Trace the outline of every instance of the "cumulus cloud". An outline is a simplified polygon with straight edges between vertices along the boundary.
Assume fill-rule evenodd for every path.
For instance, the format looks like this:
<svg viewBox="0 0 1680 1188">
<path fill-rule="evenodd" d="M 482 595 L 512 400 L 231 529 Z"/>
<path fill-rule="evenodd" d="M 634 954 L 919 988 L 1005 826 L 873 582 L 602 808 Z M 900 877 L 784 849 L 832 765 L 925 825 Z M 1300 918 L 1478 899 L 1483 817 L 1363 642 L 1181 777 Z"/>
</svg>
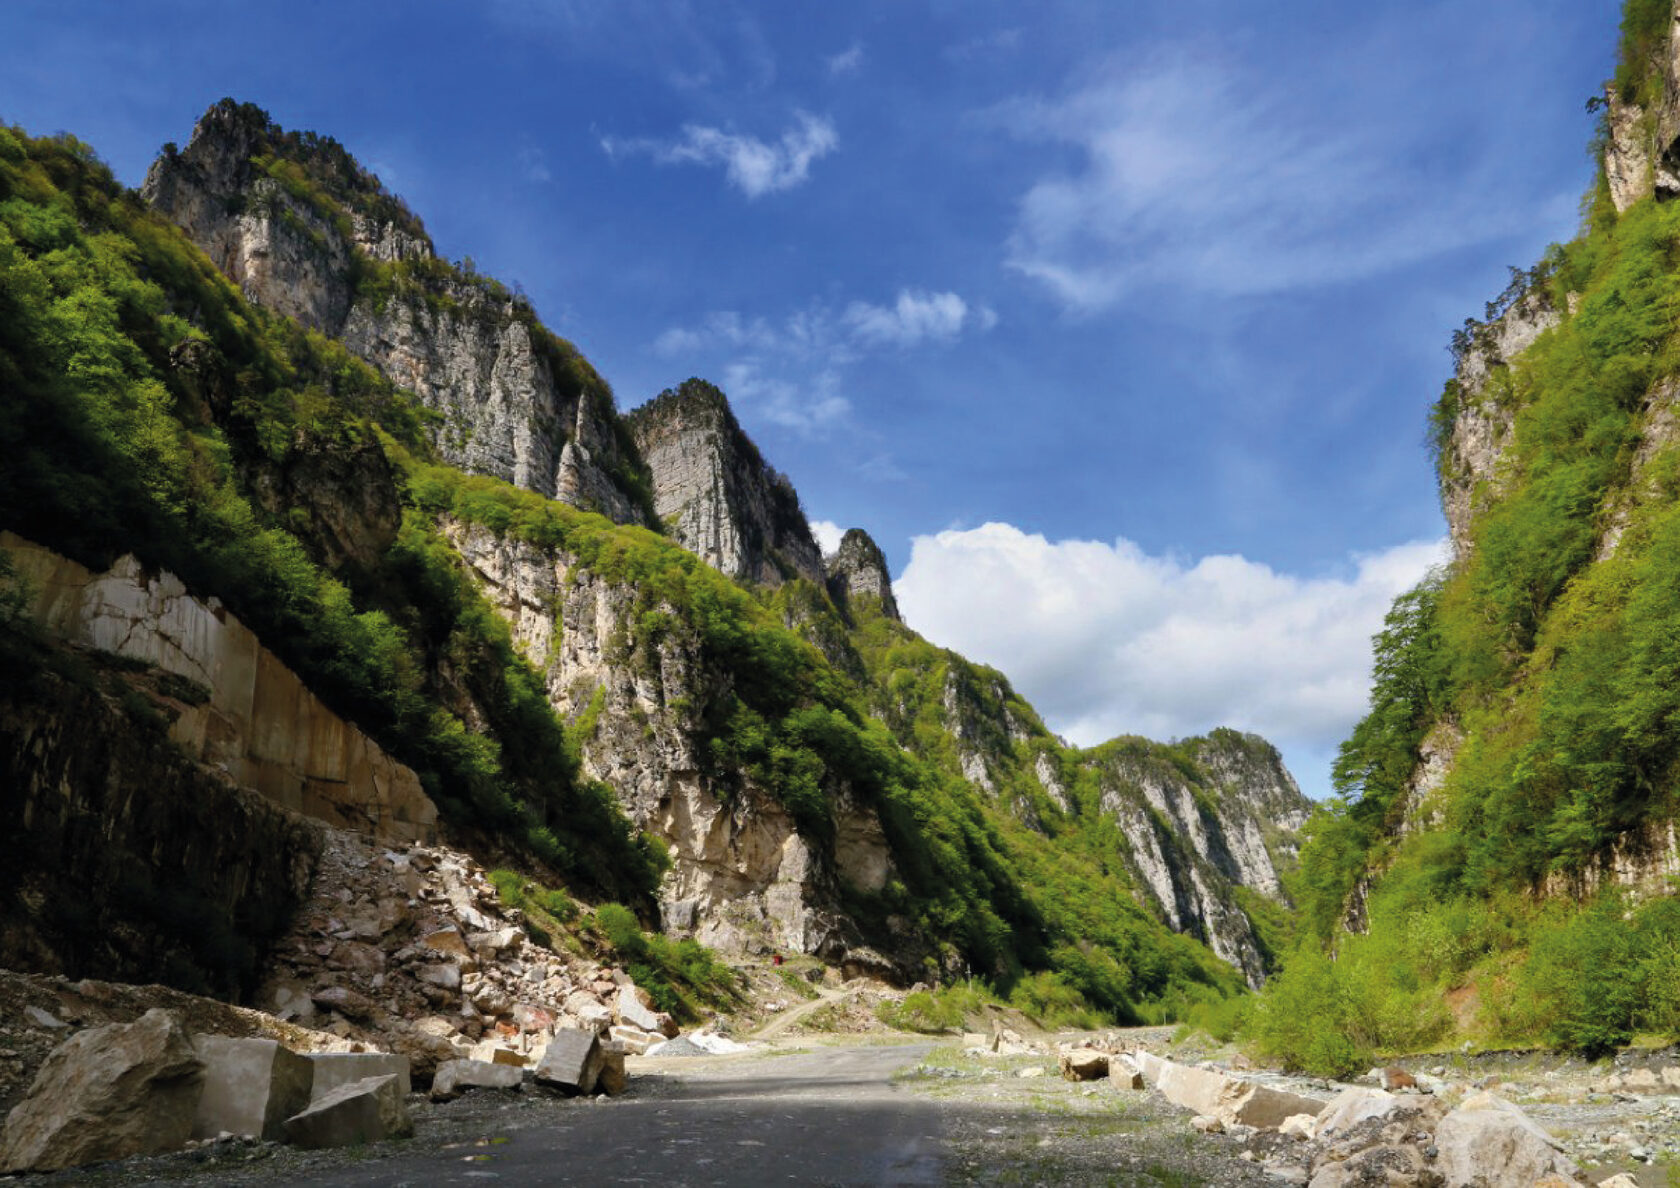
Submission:
<svg viewBox="0 0 1680 1188">
<path fill-rule="evenodd" d="M 1167 287 L 1217 295 L 1255 295 L 1370 276 L 1511 230 L 1514 218 L 1538 224 L 1537 211 L 1514 212 L 1489 175 L 1460 176 L 1449 190 L 1432 183 L 1406 146 L 1419 132 L 1380 110 L 1408 105 L 1386 101 L 1357 121 L 1325 117 L 1328 106 L 1303 83 L 1189 52 L 1167 50 L 1143 62 L 1111 58 L 1060 98 L 1016 101 L 993 113 L 1023 139 L 1073 147 L 1074 164 L 1041 175 L 1022 196 L 1006 252 L 1009 266 L 1043 283 L 1070 308 L 1097 310 L 1139 291 Z"/>
<path fill-rule="evenodd" d="M 728 364 L 723 371 L 723 388 L 732 400 L 754 409 L 760 418 L 804 436 L 815 436 L 847 416 L 851 404 L 840 392 L 840 378 L 838 372 L 830 368 L 792 378 L 767 373 L 757 360 L 746 360 Z"/>
<path fill-rule="evenodd" d="M 1392 600 L 1445 560 L 1444 542 L 1417 542 L 1354 558 L 1346 576 L 1303 578 L 1236 556 L 1209 556 L 1196 561 L 1150 556 L 1130 541 L 1052 541 L 1002 522 L 914 538 L 909 564 L 894 586 L 907 622 L 932 640 L 1003 670 L 1057 731 L 1081 746 L 1129 732 L 1157 738 L 1186 737 L 1223 725 L 1261 733 L 1289 753 L 1327 756 L 1366 710 L 1371 642 Z"/>
<path fill-rule="evenodd" d="M 949 342 L 959 337 L 967 323 L 984 330 L 996 324 L 996 314 L 986 307 L 972 311 L 963 298 L 953 292 L 929 293 L 902 289 L 892 307 L 854 301 L 845 311 L 844 322 L 862 342 L 879 345 L 912 346 L 926 339 Z"/>
<path fill-rule="evenodd" d="M 644 155 L 661 164 L 694 164 L 724 167 L 728 180 L 750 198 L 793 189 L 809 179 L 811 164 L 839 148 L 838 134 L 831 121 L 799 111 L 795 123 L 774 143 L 701 125 L 686 125 L 676 140 L 602 138 L 601 145 L 610 157 Z"/>
<path fill-rule="evenodd" d="M 837 551 L 845 531 L 836 523 L 821 519 L 809 521 L 814 538 L 825 557 Z"/>
</svg>

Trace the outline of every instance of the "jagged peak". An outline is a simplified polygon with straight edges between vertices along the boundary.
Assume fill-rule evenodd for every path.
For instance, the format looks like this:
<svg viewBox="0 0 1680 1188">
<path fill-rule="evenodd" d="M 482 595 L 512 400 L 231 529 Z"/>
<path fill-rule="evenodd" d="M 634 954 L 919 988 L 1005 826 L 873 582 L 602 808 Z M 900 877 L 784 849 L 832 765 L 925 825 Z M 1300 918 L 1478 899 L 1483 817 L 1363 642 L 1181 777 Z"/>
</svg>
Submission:
<svg viewBox="0 0 1680 1188">
<path fill-rule="evenodd" d="M 836 551 L 824 559 L 830 589 L 837 601 L 848 602 L 859 594 L 879 598 L 882 612 L 893 620 L 902 621 L 892 589 L 890 575 L 884 554 L 867 532 L 859 528 L 851 528 L 845 532 Z"/>
</svg>

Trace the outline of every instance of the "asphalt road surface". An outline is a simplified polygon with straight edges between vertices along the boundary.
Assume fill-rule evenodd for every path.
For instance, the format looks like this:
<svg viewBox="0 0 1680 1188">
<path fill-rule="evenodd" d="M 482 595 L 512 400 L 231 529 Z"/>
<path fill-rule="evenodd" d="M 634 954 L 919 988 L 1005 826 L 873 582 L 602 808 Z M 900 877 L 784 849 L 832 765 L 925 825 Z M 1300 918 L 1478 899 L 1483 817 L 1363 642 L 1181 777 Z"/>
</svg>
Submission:
<svg viewBox="0 0 1680 1188">
<path fill-rule="evenodd" d="M 309 1175 L 295 1182 L 326 1186 L 641 1184 L 666 1186 L 709 1185 L 932 1185 L 943 1181 L 941 1113 L 938 1104 L 892 1084 L 893 1072 L 917 1062 L 930 1048 L 924 1045 L 822 1049 L 795 1054 L 665 1062 L 656 1075 L 640 1072 L 630 1096 L 593 1102 L 543 1102 L 541 1107 L 510 1110 L 500 1129 L 488 1118 L 479 1139 L 425 1145 L 425 1150 Z"/>
</svg>

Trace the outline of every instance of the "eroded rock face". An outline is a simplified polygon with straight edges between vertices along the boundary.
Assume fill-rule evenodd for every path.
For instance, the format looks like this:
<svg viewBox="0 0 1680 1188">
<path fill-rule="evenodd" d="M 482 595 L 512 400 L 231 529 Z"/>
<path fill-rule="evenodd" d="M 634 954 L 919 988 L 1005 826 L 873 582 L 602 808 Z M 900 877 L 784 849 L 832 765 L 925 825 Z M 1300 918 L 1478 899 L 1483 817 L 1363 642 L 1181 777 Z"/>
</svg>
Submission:
<svg viewBox="0 0 1680 1188">
<path fill-rule="evenodd" d="M 1251 924 L 1231 897 L 1230 886 L 1246 886 L 1274 899 L 1282 896 L 1278 865 L 1294 860 L 1297 831 L 1312 808 L 1273 748 L 1256 737 L 1220 730 L 1201 743 L 1194 760 L 1210 783 L 1194 785 L 1185 772 L 1143 750 L 1121 749 L 1093 760 L 1103 790 L 1099 810 L 1112 816 L 1131 844 L 1128 864 L 1171 928 L 1202 936 L 1217 955 L 1242 971 L 1252 986 L 1264 982 L 1264 961 Z"/>
<path fill-rule="evenodd" d="M 768 466 L 734 417 L 722 392 L 706 382 L 692 379 L 631 412 L 627 419 L 638 449 L 652 476 L 654 508 L 672 537 L 729 577 L 776 585 L 797 575 L 820 585 L 828 579 L 821 556 L 791 483 Z"/>
<path fill-rule="evenodd" d="M 752 778 L 743 775 L 729 791 L 716 787 L 696 749 L 700 707 L 720 692 L 722 678 L 708 668 L 697 641 L 671 629 L 650 646 L 629 645 L 640 610 L 635 587 L 605 580 L 564 554 L 501 538 L 481 526 L 445 522 L 444 531 L 511 628 L 516 644 L 545 677 L 550 702 L 569 720 L 592 714 L 596 726 L 582 747 L 585 772 L 613 788 L 625 812 L 638 826 L 665 840 L 673 863 L 660 892 L 665 928 L 732 952 L 762 946 L 834 956 L 852 944 L 857 932 L 837 907 L 842 880 L 861 890 L 879 890 L 893 874 L 892 855 L 877 815 L 842 791 L 835 798 L 834 841 L 820 846 L 801 835 L 787 809 Z"/>
<path fill-rule="evenodd" d="M 837 551 L 825 560 L 829 588 L 838 603 L 848 606 L 860 598 L 873 599 L 888 618 L 902 621 L 892 589 L 890 576 L 884 555 L 866 531 L 854 528 L 845 533 Z"/>
<path fill-rule="evenodd" d="M 1663 76 L 1662 98 L 1652 111 L 1623 98 L 1612 85 L 1607 90 L 1609 136 L 1605 146 L 1604 163 L 1611 196 L 1617 210 L 1623 211 L 1653 192 L 1662 200 L 1680 195 L 1680 42 L 1671 35 L 1655 64 Z M 1670 19 L 1671 28 L 1680 21 L 1680 4 Z"/>
<path fill-rule="evenodd" d="M 186 148 L 160 157 L 148 172 L 141 192 L 158 211 L 178 224 L 252 301 L 339 341 L 442 417 L 432 432 L 444 461 L 630 523 L 643 523 L 643 511 L 626 478 L 640 466 L 621 445 L 609 392 L 574 352 L 542 328 L 521 298 L 436 260 L 431 242 L 414 216 L 387 218 L 355 208 L 358 201 L 393 204 L 377 180 L 345 155 L 332 166 L 351 193 L 334 195 L 316 184 L 313 203 L 295 195 L 263 167 L 284 170 L 296 155 L 328 151 L 299 145 L 258 110 L 224 101 L 212 107 L 198 123 Z M 358 261 L 415 265 L 412 284 L 370 288 L 360 283 Z"/>
<path fill-rule="evenodd" d="M 130 555 L 101 575 L 9 533 L 0 533 L 0 544 L 16 564 L 33 595 L 31 611 L 37 623 L 62 638 L 143 661 L 195 683 L 207 696 L 198 704 L 181 702 L 168 736 L 194 757 L 287 809 L 391 841 L 426 841 L 435 831 L 437 812 L 414 773 L 322 703 L 217 600 L 197 600 L 171 573 L 150 574 Z"/>
<path fill-rule="evenodd" d="M 1458 410 L 1442 452 L 1440 490 L 1455 557 L 1464 558 L 1471 547 L 1471 526 L 1476 515 L 1500 489 L 1499 464 L 1510 440 L 1515 409 L 1503 390 L 1512 362 L 1561 318 L 1543 291 L 1535 290 L 1517 299 L 1502 315 L 1476 332 L 1457 365 Z"/>
<path fill-rule="evenodd" d="M 27 1099 L 11 1111 L 0 1134 L 0 1171 L 50 1171 L 141 1154 L 155 1154 L 179 1149 L 191 1136 L 203 1075 L 203 1065 L 176 1017 L 156 1008 L 134 1023 L 85 1029 L 55 1050 L 42 1067 Z"/>
</svg>

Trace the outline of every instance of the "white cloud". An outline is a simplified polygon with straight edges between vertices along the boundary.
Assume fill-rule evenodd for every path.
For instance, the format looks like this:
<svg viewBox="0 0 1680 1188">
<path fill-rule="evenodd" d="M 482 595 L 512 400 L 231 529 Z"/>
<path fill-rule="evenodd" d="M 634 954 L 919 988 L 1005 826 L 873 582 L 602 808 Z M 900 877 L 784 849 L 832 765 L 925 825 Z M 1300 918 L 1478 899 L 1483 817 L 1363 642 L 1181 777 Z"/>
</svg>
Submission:
<svg viewBox="0 0 1680 1188">
<path fill-rule="evenodd" d="M 864 58 L 864 48 L 860 42 L 854 42 L 848 49 L 841 53 L 827 58 L 826 63 L 830 75 L 835 77 L 856 72 L 862 65 Z"/>
<path fill-rule="evenodd" d="M 907 622 L 931 640 L 1001 669 L 1057 731 L 1082 746 L 1128 732 L 1156 738 L 1186 737 L 1223 725 L 1260 733 L 1289 753 L 1326 756 L 1365 711 L 1368 693 L 1371 639 L 1392 601 L 1445 558 L 1444 542 L 1417 542 L 1354 558 L 1349 576 L 1303 579 L 1236 556 L 1209 556 L 1194 562 L 1150 556 L 1130 541 L 1051 541 L 1004 523 L 914 538 L 910 562 L 894 587 Z"/>
<path fill-rule="evenodd" d="M 1221 295 L 1254 295 L 1369 276 L 1460 246 L 1513 232 L 1513 218 L 1536 222 L 1535 211 L 1514 212 L 1489 170 L 1457 177 L 1450 189 L 1431 182 L 1409 144 L 1423 132 L 1405 123 L 1404 103 L 1367 97 L 1359 120 L 1328 112 L 1313 83 L 1261 74 L 1195 53 L 1167 50 L 1141 63 L 1111 58 L 1059 99 L 1017 101 L 993 113 L 1024 139 L 1073 147 L 1075 163 L 1040 176 L 1023 195 L 1006 253 L 1010 266 L 1041 282 L 1072 309 L 1097 310 L 1136 292 L 1166 289 Z"/>
<path fill-rule="evenodd" d="M 813 535 L 825 558 L 838 550 L 845 531 L 836 523 L 824 520 L 811 520 L 810 525 Z"/>
<path fill-rule="evenodd" d="M 723 167 L 730 182 L 750 198 L 792 189 L 808 180 L 812 163 L 838 149 L 839 139 L 833 123 L 800 111 L 794 124 L 774 143 L 705 126 L 686 125 L 679 140 L 603 138 L 600 143 L 609 156 L 646 155 L 659 164 L 694 164 Z"/>
<path fill-rule="evenodd" d="M 932 293 L 902 290 L 893 306 L 888 307 L 853 301 L 844 314 L 844 321 L 861 341 L 877 345 L 913 346 L 925 339 L 949 342 L 960 336 L 967 323 L 986 331 L 996 324 L 996 314 L 984 307 L 973 311 L 959 295 L 952 292 Z"/>
<path fill-rule="evenodd" d="M 990 308 L 971 306 L 957 294 L 903 290 L 891 307 L 853 301 L 842 314 L 819 302 L 797 311 L 777 322 L 732 311 L 714 311 L 692 325 L 669 327 L 653 341 L 654 352 L 701 370 L 701 357 L 721 372 L 723 387 L 734 402 L 754 408 L 757 416 L 810 437 L 846 419 L 852 405 L 842 394 L 844 371 L 871 350 L 912 347 L 925 341 L 952 342 L 969 327 L 988 331 L 998 320 Z M 873 478 L 903 477 L 888 459 L 876 459 Z"/>
</svg>

